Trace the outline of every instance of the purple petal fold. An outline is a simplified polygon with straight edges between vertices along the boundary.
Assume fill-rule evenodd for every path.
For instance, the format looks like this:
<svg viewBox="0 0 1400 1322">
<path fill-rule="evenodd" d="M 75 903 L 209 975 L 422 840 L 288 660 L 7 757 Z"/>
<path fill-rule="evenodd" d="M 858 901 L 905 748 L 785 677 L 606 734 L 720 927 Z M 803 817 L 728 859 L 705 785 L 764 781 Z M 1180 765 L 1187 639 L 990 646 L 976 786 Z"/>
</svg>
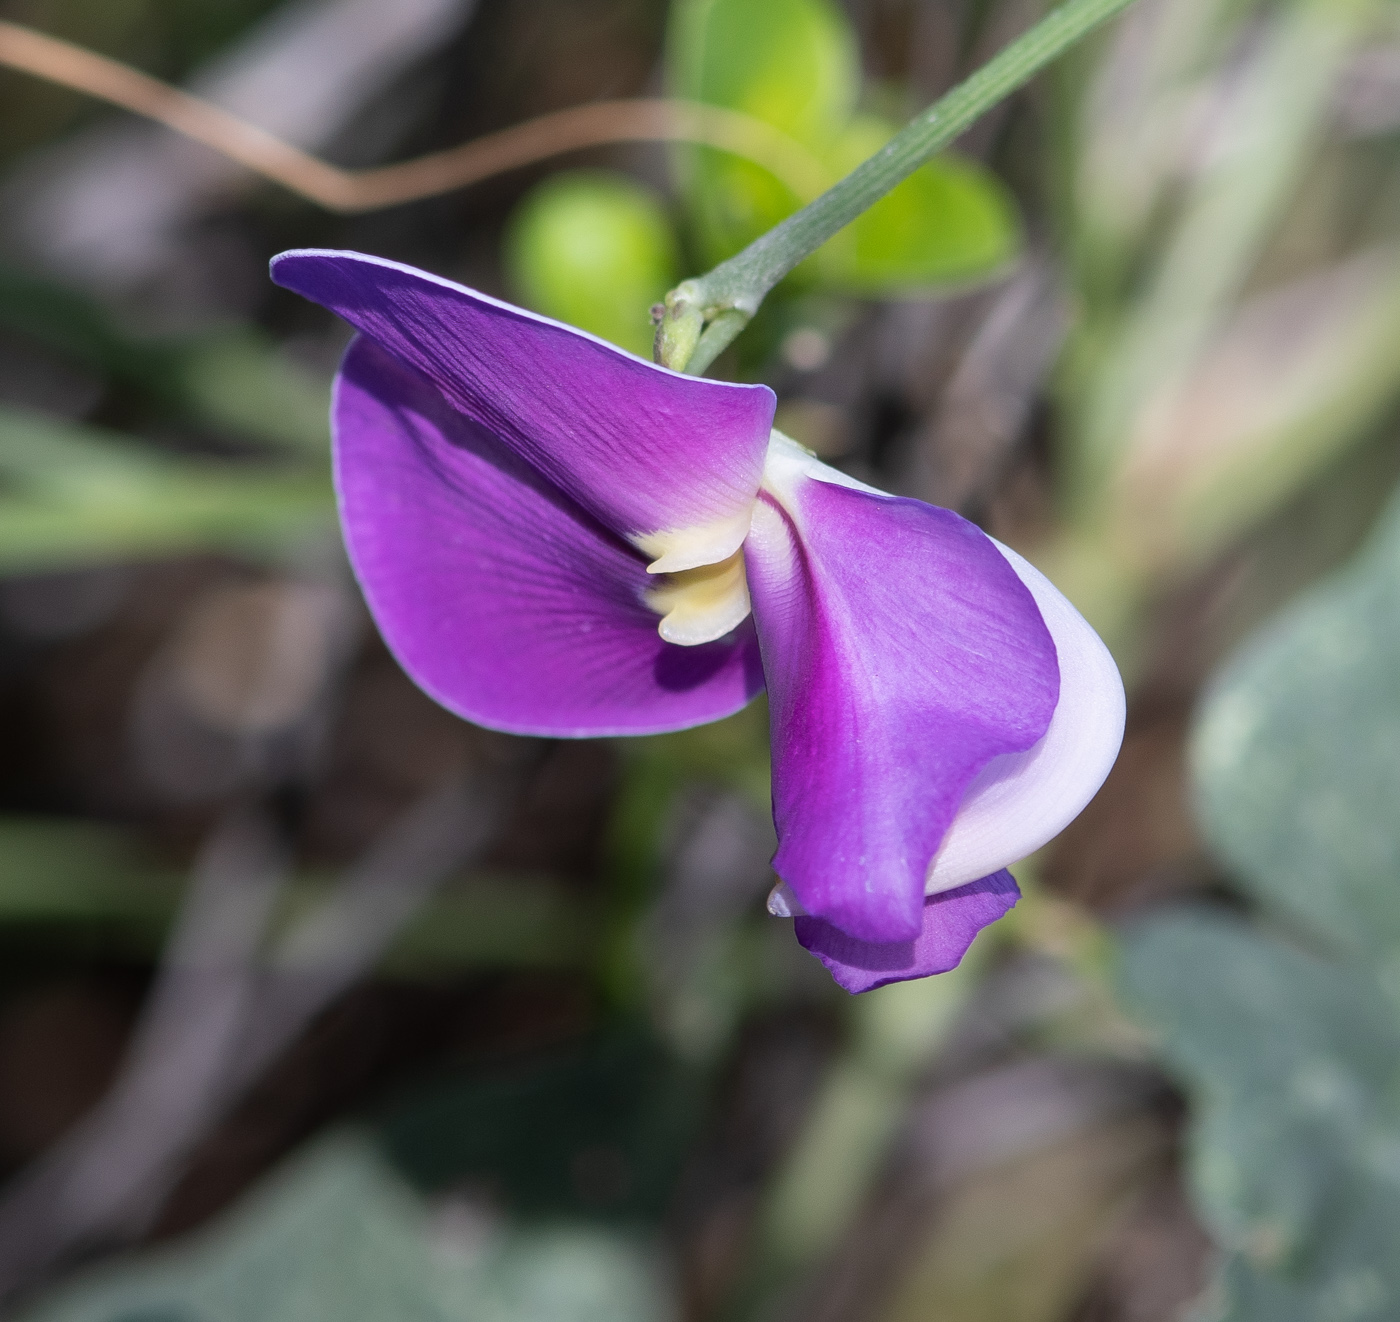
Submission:
<svg viewBox="0 0 1400 1322">
<path fill-rule="evenodd" d="M 980 930 L 1003 916 L 1017 903 L 1020 893 L 1012 874 L 1004 870 L 957 888 L 924 898 L 919 932 L 912 940 L 892 943 L 871 943 L 858 940 L 831 923 L 818 917 L 800 916 L 794 920 L 794 931 L 800 944 L 819 959 L 842 988 L 856 994 L 891 983 L 948 972 L 959 964 Z"/>
<path fill-rule="evenodd" d="M 381 633 L 408 673 L 433 699 L 477 724 L 518 733 L 560 736 L 639 734 L 687 727 L 736 712 L 763 687 L 753 626 L 747 622 L 723 641 L 687 649 L 664 642 L 657 633 L 657 616 L 641 598 L 654 581 L 645 571 L 645 559 L 521 459 L 513 448 L 448 404 L 433 383 L 367 338 L 359 338 L 346 353 L 334 399 L 336 481 L 349 555 Z"/>
<path fill-rule="evenodd" d="M 1111 654 L 1084 618 L 1042 574 L 1008 547 L 998 548 L 1034 597 L 1055 644 L 1060 676 L 1059 696 L 1047 734 L 1028 751 L 1000 756 L 987 764 L 969 786 L 929 871 L 927 891 L 951 889 L 1030 855 L 1059 833 L 1089 802 L 1111 770 L 1123 740 L 1126 705 L 1122 682 Z"/>
<path fill-rule="evenodd" d="M 735 551 L 747 529 L 747 512 L 759 485 L 775 404 L 773 392 L 764 386 L 722 384 L 667 371 L 579 331 L 397 263 L 349 252 L 299 249 L 273 259 L 273 280 L 331 309 L 429 380 L 455 409 L 487 430 L 615 532 L 632 539 L 703 527 L 720 528 L 723 545 L 691 563 L 716 561 Z"/>
<path fill-rule="evenodd" d="M 979 529 L 947 510 L 799 475 L 781 476 L 770 461 L 769 489 L 760 498 L 744 555 L 770 699 L 774 765 L 774 815 L 780 843 L 773 865 L 806 910 L 864 942 L 908 942 L 922 931 L 926 871 L 972 779 L 994 756 L 1029 749 L 1047 732 L 1059 693 L 1056 649 L 1031 594 L 998 548 Z"/>
</svg>

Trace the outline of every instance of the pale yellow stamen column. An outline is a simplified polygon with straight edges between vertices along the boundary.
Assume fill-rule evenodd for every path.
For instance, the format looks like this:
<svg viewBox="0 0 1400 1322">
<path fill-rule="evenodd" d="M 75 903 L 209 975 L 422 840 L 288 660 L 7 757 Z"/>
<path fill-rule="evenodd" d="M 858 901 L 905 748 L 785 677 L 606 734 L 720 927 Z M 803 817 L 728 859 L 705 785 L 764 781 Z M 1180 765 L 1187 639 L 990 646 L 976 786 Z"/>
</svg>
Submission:
<svg viewBox="0 0 1400 1322">
<path fill-rule="evenodd" d="M 660 636 L 666 641 L 685 646 L 694 646 L 720 638 L 741 623 L 750 612 L 750 600 L 744 568 L 743 553 L 741 548 L 722 561 L 664 575 L 656 587 L 648 590 L 645 595 L 648 606 L 664 616 L 659 625 Z"/>
<path fill-rule="evenodd" d="M 648 574 L 670 574 L 716 564 L 729 558 L 742 544 L 749 532 L 752 511 L 751 504 L 732 516 L 706 524 L 634 536 L 630 540 L 645 554 L 651 557 Z"/>
<path fill-rule="evenodd" d="M 741 514 L 707 524 L 633 537 L 632 542 L 653 559 L 647 573 L 658 576 L 658 585 L 643 592 L 645 603 L 662 616 L 658 631 L 664 640 L 681 646 L 695 646 L 719 639 L 743 622 L 752 610 L 741 549 L 751 527 L 753 506 Z M 814 454 L 776 430 L 771 432 L 762 485 L 782 503 L 795 483 L 812 478 L 874 491 L 819 462 Z"/>
</svg>

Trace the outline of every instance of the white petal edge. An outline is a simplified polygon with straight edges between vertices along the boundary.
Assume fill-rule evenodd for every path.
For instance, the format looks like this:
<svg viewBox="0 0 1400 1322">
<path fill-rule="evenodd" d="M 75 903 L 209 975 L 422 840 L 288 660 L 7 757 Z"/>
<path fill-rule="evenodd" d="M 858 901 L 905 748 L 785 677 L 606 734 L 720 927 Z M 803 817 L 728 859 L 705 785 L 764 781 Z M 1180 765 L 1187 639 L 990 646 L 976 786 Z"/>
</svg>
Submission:
<svg viewBox="0 0 1400 1322">
<path fill-rule="evenodd" d="M 971 783 L 928 871 L 924 893 L 934 894 L 969 884 L 1020 861 L 1053 839 L 1083 810 L 1109 774 L 1122 744 L 1127 700 L 1115 661 L 1095 631 L 1049 579 L 1016 552 L 991 538 L 1033 596 L 1056 647 L 1061 682 L 1059 699 L 1046 735 L 1028 751 L 994 757 Z M 769 443 L 763 486 L 780 499 L 802 478 L 828 482 L 889 498 L 889 494 L 831 468 L 775 429 Z M 777 916 L 800 916 L 804 911 L 786 884 L 779 882 L 768 897 L 768 911 Z"/>
<path fill-rule="evenodd" d="M 767 912 L 774 917 L 791 918 L 806 915 L 806 910 L 785 882 L 779 880 L 772 888 L 766 902 Z"/>
<path fill-rule="evenodd" d="M 1078 816 L 1105 780 L 1116 759 L 1123 739 L 1126 703 L 1122 681 L 1111 654 L 1090 625 L 1048 579 L 1012 549 L 995 543 L 1034 597 L 1056 647 L 1060 672 L 1060 696 L 1046 735 L 1028 751 L 994 757 L 972 782 L 929 869 L 925 894 L 951 890 L 996 872 L 1035 852 Z"/>
</svg>

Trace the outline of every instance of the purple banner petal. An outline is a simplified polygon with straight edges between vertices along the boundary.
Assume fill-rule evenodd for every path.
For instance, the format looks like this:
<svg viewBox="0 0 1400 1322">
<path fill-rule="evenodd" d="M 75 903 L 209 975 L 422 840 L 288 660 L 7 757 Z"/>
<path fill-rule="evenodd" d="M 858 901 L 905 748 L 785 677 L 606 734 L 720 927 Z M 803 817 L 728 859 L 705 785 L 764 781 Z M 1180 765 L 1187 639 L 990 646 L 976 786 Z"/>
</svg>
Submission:
<svg viewBox="0 0 1400 1322">
<path fill-rule="evenodd" d="M 336 482 L 350 557 L 382 635 L 410 676 L 435 700 L 476 723 L 513 732 L 567 737 L 660 732 L 718 719 L 743 707 L 763 686 L 753 625 L 747 621 L 724 641 L 688 648 L 666 643 L 657 635 L 658 616 L 641 597 L 656 581 L 645 572 L 645 559 L 537 473 L 494 435 L 450 407 L 431 383 L 366 337 L 349 347 L 334 400 Z"/>
<path fill-rule="evenodd" d="M 1055 647 L 1031 594 L 986 534 L 948 510 L 800 476 L 780 485 L 781 503 L 764 491 L 746 548 L 746 567 L 770 695 L 774 764 L 774 813 L 780 844 L 773 865 L 806 910 L 864 941 L 909 941 L 921 930 L 926 872 L 970 782 L 994 756 L 1031 748 L 1048 729 L 1060 686 Z"/>
<path fill-rule="evenodd" d="M 686 569 L 684 546 L 695 540 L 700 550 L 690 564 L 716 562 L 736 550 L 747 530 L 748 511 L 760 481 L 776 399 L 766 386 L 724 384 L 683 375 L 655 366 L 584 333 L 399 264 L 350 252 L 299 250 L 273 259 L 274 281 L 328 307 L 427 378 L 458 411 L 480 424 L 618 534 L 651 542 L 649 554 L 660 557 L 674 541 L 657 535 L 713 528 L 716 539 L 681 537 L 680 555 L 667 569 Z"/>
<path fill-rule="evenodd" d="M 827 921 L 814 917 L 796 917 L 793 928 L 800 944 L 820 960 L 840 986 L 851 993 L 859 993 L 892 983 L 948 972 L 959 964 L 980 930 L 1003 916 L 1015 905 L 1021 894 L 1012 875 L 1004 870 L 958 888 L 925 897 L 919 934 L 912 940 L 896 943 L 870 943 L 857 940 Z"/>
</svg>

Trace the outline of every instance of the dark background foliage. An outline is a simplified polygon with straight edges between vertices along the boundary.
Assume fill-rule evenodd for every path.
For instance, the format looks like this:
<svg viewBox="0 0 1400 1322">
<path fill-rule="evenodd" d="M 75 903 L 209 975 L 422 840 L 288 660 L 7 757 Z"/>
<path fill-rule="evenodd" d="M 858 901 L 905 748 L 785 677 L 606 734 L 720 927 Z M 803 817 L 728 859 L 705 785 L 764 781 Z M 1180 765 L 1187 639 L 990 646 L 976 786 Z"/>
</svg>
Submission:
<svg viewBox="0 0 1400 1322">
<path fill-rule="evenodd" d="M 636 343 L 649 301 L 797 203 L 761 169 L 713 155 L 635 144 L 555 157 L 429 201 L 334 217 L 156 128 L 11 71 L 0 83 L 0 905 L 0 1286 L 15 1316 L 92 1322 L 308 1318 L 815 1318 L 856 1322 L 1160 1322 L 1183 1317 L 1385 1319 L 1395 1308 L 1395 1010 L 1398 565 L 1383 509 L 1397 473 L 1400 28 L 1388 3 L 1144 1 L 965 135 L 970 183 L 933 182 L 870 232 L 885 266 L 835 250 L 789 280 L 715 371 L 774 385 L 783 429 L 861 478 L 957 509 L 1043 566 L 1105 635 L 1130 685 L 1129 731 L 1117 768 L 1082 818 L 1020 872 L 1027 899 L 950 976 L 846 999 L 763 910 L 772 844 L 764 708 L 677 737 L 572 743 L 515 739 L 466 726 L 420 695 L 377 639 L 338 549 L 326 472 L 325 396 L 346 329 L 266 280 L 265 260 L 285 246 L 347 246 L 411 263 Z M 238 108 L 342 166 L 398 161 L 580 102 L 678 91 L 705 100 L 753 52 L 717 46 L 697 83 L 678 86 L 675 18 L 659 0 L 297 0 L 7 0 L 0 14 L 234 102 L 312 21 L 327 25 L 278 95 Z M 773 0 L 785 52 L 822 40 L 860 62 L 823 84 L 795 56 L 758 73 L 890 124 L 930 101 L 1039 16 L 1032 0 Z M 845 147 L 797 114 L 781 126 L 834 171 Z"/>
</svg>

